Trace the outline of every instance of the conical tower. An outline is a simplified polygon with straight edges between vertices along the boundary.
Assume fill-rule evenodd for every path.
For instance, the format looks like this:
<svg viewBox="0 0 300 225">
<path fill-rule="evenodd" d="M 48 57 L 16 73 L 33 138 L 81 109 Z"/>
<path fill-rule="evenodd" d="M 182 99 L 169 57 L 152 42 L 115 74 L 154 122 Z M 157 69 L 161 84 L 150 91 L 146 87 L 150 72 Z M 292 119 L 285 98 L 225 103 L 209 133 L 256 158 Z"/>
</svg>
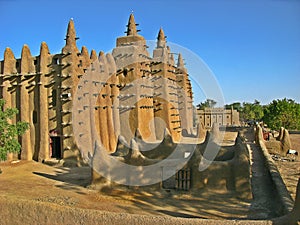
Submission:
<svg viewBox="0 0 300 225">
<path fill-rule="evenodd" d="M 135 20 L 133 14 L 130 14 L 127 26 L 126 36 L 117 38 L 117 44 L 112 53 L 116 63 L 116 67 L 121 87 L 127 87 L 120 89 L 119 103 L 120 117 L 120 134 L 129 142 L 134 136 L 134 132 L 139 129 L 144 140 L 155 140 L 154 127 L 154 123 L 153 119 L 154 115 L 153 110 L 153 91 L 151 77 L 149 51 L 148 53 L 145 38 L 138 34 L 139 30 L 137 30 Z"/>
<path fill-rule="evenodd" d="M 186 72 L 186 70 L 183 59 L 181 53 L 179 53 L 178 58 L 177 64 L 177 68 L 185 72 Z"/>
<path fill-rule="evenodd" d="M 126 36 L 121 37 L 117 38 L 117 46 L 135 45 L 139 44 L 140 45 L 146 45 L 145 40 L 146 39 L 137 33 L 141 30 L 137 30 L 137 25 L 139 25 L 135 23 L 134 15 L 132 14 L 130 14 L 130 15 L 127 26 L 127 30 L 125 31 L 126 35 Z"/>
<path fill-rule="evenodd" d="M 127 36 L 134 36 L 138 35 L 138 31 L 136 27 L 137 25 L 135 22 L 134 16 L 135 15 L 131 14 L 130 15 L 127 27 L 127 32 L 126 30 Z"/>
<path fill-rule="evenodd" d="M 169 53 L 169 57 L 168 61 L 170 65 L 175 65 L 174 55 L 175 54 L 171 53 L 169 46 L 167 46 L 168 51 Z"/>
<path fill-rule="evenodd" d="M 170 65 L 170 48 L 166 44 L 166 37 L 162 28 L 160 28 L 157 38 L 157 45 L 153 52 L 153 60 L 154 62 L 151 66 L 153 77 L 153 84 L 155 88 L 154 105 L 154 110 L 155 118 L 159 118 L 159 120 L 156 120 L 155 127 L 156 131 L 155 131 L 157 139 L 163 140 L 164 134 L 164 130 L 167 129 L 169 130 L 174 141 L 179 141 L 181 137 L 181 131 L 179 114 L 178 109 L 178 101 L 177 88 L 175 84 L 176 78 L 176 74 L 175 72 L 176 68 L 173 63 Z"/>
<path fill-rule="evenodd" d="M 191 83 L 188 75 L 187 70 L 185 67 L 183 58 L 181 54 L 179 53 L 178 57 L 176 73 L 177 75 L 177 83 L 178 87 L 180 87 L 178 90 L 178 100 L 179 110 L 181 121 L 181 125 L 183 131 L 184 129 L 187 134 L 191 134 L 192 133 L 193 125 L 193 98 L 192 94 Z"/>
<path fill-rule="evenodd" d="M 154 48 L 153 55 L 153 60 L 158 62 L 162 62 L 166 64 L 168 63 L 169 55 L 169 48 L 167 48 L 166 43 L 166 37 L 162 28 L 160 28 L 157 38 L 157 46 L 155 50 Z"/>
<path fill-rule="evenodd" d="M 157 48 L 164 48 L 166 45 L 166 37 L 162 28 L 160 28 L 157 39 Z"/>
<path fill-rule="evenodd" d="M 57 72 L 60 73 L 58 80 L 57 93 L 58 99 L 58 103 L 57 108 L 60 108 L 61 113 L 57 114 L 57 124 L 62 140 L 62 157 L 65 158 L 79 157 L 76 147 L 75 141 L 73 136 L 72 119 L 72 115 L 73 97 L 77 88 L 79 81 L 80 77 L 84 74 L 84 67 L 89 64 L 87 54 L 88 50 L 83 48 L 83 53 L 79 51 L 76 43 L 79 38 L 76 35 L 76 33 L 73 19 L 70 19 L 67 29 L 66 38 L 66 43 L 62 50 L 59 60 L 59 64 Z"/>
<path fill-rule="evenodd" d="M 73 19 L 70 19 L 70 20 L 68 24 L 67 32 L 65 40 L 66 40 L 66 45 L 69 45 L 76 46 L 76 41 L 78 38 L 77 39 L 76 34 L 75 27 Z"/>
</svg>

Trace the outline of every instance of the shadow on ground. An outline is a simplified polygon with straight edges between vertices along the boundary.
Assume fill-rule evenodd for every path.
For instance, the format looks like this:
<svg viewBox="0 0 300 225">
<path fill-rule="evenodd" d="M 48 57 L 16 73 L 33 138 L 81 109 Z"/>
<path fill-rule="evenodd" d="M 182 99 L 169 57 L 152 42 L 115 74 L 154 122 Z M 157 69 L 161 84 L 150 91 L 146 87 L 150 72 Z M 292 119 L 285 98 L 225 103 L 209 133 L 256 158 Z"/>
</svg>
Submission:
<svg viewBox="0 0 300 225">
<path fill-rule="evenodd" d="M 91 180 L 91 169 L 88 167 L 78 167 L 70 168 L 60 167 L 55 171 L 55 175 L 54 175 L 47 173 L 37 172 L 33 172 L 33 174 L 47 178 L 53 180 L 60 181 L 61 183 L 55 185 L 58 187 L 67 190 L 77 191 L 80 190 L 80 187 L 86 187 L 90 184 Z"/>
<path fill-rule="evenodd" d="M 165 193 L 151 193 L 153 194 L 139 192 L 114 190 L 107 194 L 118 199 L 129 200 L 134 204 L 135 208 L 126 207 L 129 213 L 136 213 L 136 207 L 140 210 L 149 212 L 153 215 L 165 215 L 184 218 L 194 218 L 209 219 L 213 218 L 218 219 L 245 219 L 248 217 L 250 202 L 244 201 L 236 198 L 234 193 L 218 193 L 207 190 L 197 194 L 197 196 L 191 196 L 187 193 L 182 192 L 177 194 Z"/>
<path fill-rule="evenodd" d="M 223 193 L 211 192 L 206 190 L 198 193 L 197 196 L 190 196 L 188 193 L 184 192 L 174 194 L 167 192 L 152 193 L 140 191 L 136 191 L 131 188 L 124 188 L 124 190 L 113 190 L 109 193 L 99 193 L 93 197 L 107 195 L 120 201 L 127 201 L 131 204 L 126 205 L 122 204 L 118 206 L 122 211 L 124 210 L 129 213 L 137 214 L 165 215 L 184 218 L 197 218 L 206 219 L 210 218 L 227 219 L 244 219 L 248 217 L 250 203 L 236 198 L 234 193 Z M 74 191 L 80 194 L 83 187 L 86 187 L 90 184 L 91 174 L 89 167 L 73 168 L 66 168 L 57 168 L 54 174 L 38 172 L 33 172 L 33 174 L 52 180 L 59 181 L 55 186 L 65 190 Z"/>
</svg>

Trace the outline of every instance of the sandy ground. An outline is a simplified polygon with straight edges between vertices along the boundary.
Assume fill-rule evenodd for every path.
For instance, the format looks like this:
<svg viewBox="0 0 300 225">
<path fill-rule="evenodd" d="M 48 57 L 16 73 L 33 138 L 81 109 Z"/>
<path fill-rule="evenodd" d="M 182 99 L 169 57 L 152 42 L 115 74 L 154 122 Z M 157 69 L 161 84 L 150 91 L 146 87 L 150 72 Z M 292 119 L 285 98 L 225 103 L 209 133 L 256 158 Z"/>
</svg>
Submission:
<svg viewBox="0 0 300 225">
<path fill-rule="evenodd" d="M 42 207 L 48 207 L 54 210 L 65 210 L 74 209 L 80 211 L 81 209 L 85 215 L 91 209 L 98 213 L 118 213 L 111 216 L 122 215 L 135 214 L 142 218 L 149 216 L 158 216 L 156 222 L 161 218 L 190 218 L 193 220 L 186 220 L 176 223 L 172 220 L 167 219 L 164 224 L 173 221 L 172 224 L 192 224 L 196 223 L 203 224 L 232 224 L 237 219 L 241 220 L 244 224 L 271 224 L 270 221 L 253 221 L 247 222 L 246 218 L 254 218 L 251 214 L 251 202 L 243 201 L 235 197 L 234 193 L 210 192 L 197 193 L 197 197 L 192 197 L 184 193 L 185 192 L 174 195 L 170 193 L 162 193 L 153 194 L 137 192 L 131 192 L 131 190 L 115 191 L 111 193 L 107 194 L 86 188 L 90 181 L 90 168 L 86 167 L 74 168 L 56 167 L 43 164 L 32 161 L 22 161 L 13 163 L 9 162 L 0 164 L 2 172 L 0 176 L 0 212 L 3 205 L 1 201 L 5 200 L 7 203 L 16 202 L 32 203 Z M 226 132 L 223 145 L 232 145 L 236 136 L 236 132 Z M 198 219 L 220 219 L 224 222 L 210 220 L 198 221 Z M 1 224 L 15 224 L 13 223 L 0 223 Z M 151 219 L 149 224 L 154 223 Z M 124 220 L 124 225 L 128 220 Z M 6 222 L 11 220 L 7 219 Z"/>
<path fill-rule="evenodd" d="M 300 153 L 300 134 L 290 134 L 291 144 L 292 144 L 292 148 L 298 151 L 299 155 Z"/>
<path fill-rule="evenodd" d="M 293 199 L 295 200 L 297 183 L 298 183 L 298 179 L 300 178 L 300 157 L 299 155 L 296 157 L 292 157 L 294 158 L 289 157 L 289 159 L 293 159 L 295 161 L 275 161 L 277 167 L 280 172 L 284 182 Z M 297 150 L 300 155 L 300 134 L 290 134 L 291 143 L 293 149 Z"/>
<path fill-rule="evenodd" d="M 58 168 L 52 167 L 32 161 L 30 162 L 23 161 L 13 164 L 0 164 L 2 171 L 0 178 L 1 187 L 0 190 L 0 196 L 17 200 L 30 200 L 38 202 L 44 202 L 55 205 L 76 207 L 86 209 L 93 209 L 112 212 L 121 212 L 149 215 L 166 215 L 178 217 L 191 218 L 202 218 L 229 219 L 236 218 L 245 219 L 248 215 L 250 203 L 235 198 L 234 194 L 228 193 L 227 194 L 210 192 L 198 193 L 198 197 L 191 197 L 183 192 L 173 196 L 169 193 L 161 194 L 133 193 L 129 191 L 114 191 L 108 195 L 84 187 L 88 185 L 90 177 L 90 170 L 88 167 L 76 168 Z"/>
</svg>

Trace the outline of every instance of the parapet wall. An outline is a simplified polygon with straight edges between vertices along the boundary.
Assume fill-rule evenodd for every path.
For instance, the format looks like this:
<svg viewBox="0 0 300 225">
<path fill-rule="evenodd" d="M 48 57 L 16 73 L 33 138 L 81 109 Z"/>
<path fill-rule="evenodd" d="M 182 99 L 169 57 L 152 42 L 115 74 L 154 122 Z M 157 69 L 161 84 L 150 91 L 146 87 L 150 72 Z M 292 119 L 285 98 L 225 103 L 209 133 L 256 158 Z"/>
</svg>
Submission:
<svg viewBox="0 0 300 225">
<path fill-rule="evenodd" d="M 207 132 L 207 134 L 204 142 L 198 145 L 194 154 L 189 163 L 190 167 L 192 167 L 192 189 L 196 191 L 200 189 L 215 190 L 219 192 L 235 192 L 238 197 L 242 199 L 252 199 L 252 193 L 250 181 L 250 164 L 249 153 L 239 134 L 236 139 L 235 145 L 231 146 L 223 147 L 215 142 L 215 138 L 213 133 Z M 207 164 L 210 164 L 205 170 L 201 171 L 198 170 L 199 166 Z M 209 159 L 210 152 L 213 152 L 218 151 L 217 155 L 213 159 Z"/>
<path fill-rule="evenodd" d="M 272 137 L 267 141 L 264 141 L 265 145 L 268 150 L 269 153 L 271 154 L 275 154 L 283 156 L 287 156 L 286 155 L 289 149 L 291 149 L 291 143 L 290 139 L 289 132 L 288 130 L 282 127 L 281 126 L 278 137 L 276 139 Z"/>
<path fill-rule="evenodd" d="M 127 164 L 141 167 L 158 163 L 160 164 L 162 170 L 152 172 L 150 177 L 157 181 L 150 189 L 157 191 L 163 191 L 163 189 L 174 190 L 183 190 L 192 195 L 199 193 L 203 190 L 210 191 L 216 191 L 220 193 L 235 193 L 238 198 L 248 200 L 252 199 L 252 193 L 250 179 L 250 162 L 248 149 L 239 134 L 236 139 L 235 145 L 223 147 L 216 143 L 216 132 L 207 132 L 205 140 L 202 144 L 198 144 L 174 143 L 167 129 L 166 129 L 162 143 L 153 144 L 147 143 L 136 138 L 131 140 L 129 147 L 125 147 L 121 142 L 125 142 L 124 138 L 119 137 L 117 151 L 110 155 L 116 159 Z M 100 159 L 101 145 L 96 146 L 92 161 L 95 166 L 93 170 L 92 187 L 104 191 L 108 189 L 125 188 L 133 185 L 134 176 L 132 171 L 118 170 L 117 173 L 111 172 L 109 176 L 112 180 L 111 181 L 105 178 L 98 173 L 101 169 L 96 167 L 100 164 Z M 133 190 L 144 189 L 149 178 L 144 169 L 139 174 L 139 180 L 143 187 L 136 188 Z M 120 185 L 114 182 L 118 177 L 127 180 L 126 185 Z M 216 151 L 217 155 L 212 158 L 208 157 L 209 153 Z M 165 173 L 170 174 L 174 174 L 171 178 L 165 179 Z M 184 176 L 180 182 L 180 176 Z M 187 153 L 191 155 L 186 157 Z M 144 149 L 152 149 L 147 151 Z M 147 186 L 148 191 L 150 186 Z"/>
<path fill-rule="evenodd" d="M 262 128 L 258 125 L 256 128 L 256 142 L 262 152 L 265 162 L 265 164 L 269 172 L 275 189 L 276 195 L 274 198 L 278 198 L 278 202 L 279 200 L 280 204 L 278 207 L 279 212 L 277 213 L 280 215 L 284 215 L 289 213 L 293 208 L 294 203 L 288 191 L 278 170 L 270 154 L 269 153 L 264 141 Z"/>
</svg>

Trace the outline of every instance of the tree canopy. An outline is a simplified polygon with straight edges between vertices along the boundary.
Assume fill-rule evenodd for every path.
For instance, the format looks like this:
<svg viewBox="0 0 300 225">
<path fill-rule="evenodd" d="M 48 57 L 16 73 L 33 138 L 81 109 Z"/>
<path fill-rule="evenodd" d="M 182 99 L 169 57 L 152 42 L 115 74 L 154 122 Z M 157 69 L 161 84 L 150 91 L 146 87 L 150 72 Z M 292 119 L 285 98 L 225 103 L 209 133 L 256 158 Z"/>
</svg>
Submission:
<svg viewBox="0 0 300 225">
<path fill-rule="evenodd" d="M 206 99 L 206 101 L 199 103 L 197 106 L 198 109 L 210 108 L 214 108 L 217 103 L 215 100 L 211 99 Z"/>
<path fill-rule="evenodd" d="M 244 102 L 242 107 L 241 110 L 240 116 L 242 120 L 247 121 L 261 121 L 264 115 L 264 112 L 263 107 L 258 100 L 255 100 L 254 103 L 250 103 Z"/>
<path fill-rule="evenodd" d="M 235 102 L 231 104 L 226 104 L 225 107 L 227 109 L 231 109 L 231 107 L 239 112 L 243 111 L 242 110 L 242 104 L 239 102 Z"/>
<path fill-rule="evenodd" d="M 283 99 L 279 100 L 274 100 L 268 105 L 264 108 L 264 115 L 263 119 L 266 124 L 272 129 L 280 129 L 280 127 L 284 127 L 291 130 L 300 130 L 300 104 L 291 99 L 287 99 L 285 98 Z"/>
<path fill-rule="evenodd" d="M 232 106 L 235 109 L 240 112 L 240 120 L 245 122 L 249 122 L 262 121 L 266 124 L 272 129 L 278 130 L 280 127 L 284 127 L 290 130 L 300 130 L 300 104 L 291 99 L 283 98 L 285 99 L 278 99 L 273 101 L 267 105 L 261 105 L 259 101 L 255 99 L 253 103 L 245 102 L 242 103 L 238 102 L 233 102 L 235 103 L 225 105 L 225 109 L 231 109 Z M 208 101 L 198 105 L 204 106 Z"/>
<path fill-rule="evenodd" d="M 6 100 L 0 99 L 0 160 L 6 160 L 7 158 L 7 153 L 19 153 L 21 148 L 21 146 L 19 142 L 18 141 L 18 136 L 24 134 L 27 129 L 29 128 L 29 124 L 26 122 L 18 122 L 15 124 L 10 123 L 10 121 L 17 113 L 18 115 L 18 110 L 14 108 L 8 108 L 4 110 L 3 109 Z"/>
</svg>

